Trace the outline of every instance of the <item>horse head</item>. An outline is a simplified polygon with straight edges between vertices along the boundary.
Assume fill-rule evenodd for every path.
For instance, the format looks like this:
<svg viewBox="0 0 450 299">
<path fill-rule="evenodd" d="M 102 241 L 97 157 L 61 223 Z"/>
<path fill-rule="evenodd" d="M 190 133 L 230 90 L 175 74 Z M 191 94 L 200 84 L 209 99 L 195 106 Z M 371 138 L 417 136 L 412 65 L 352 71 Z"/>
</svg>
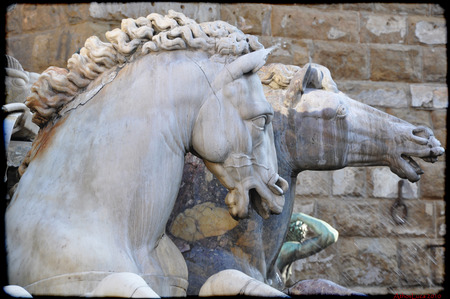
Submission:
<svg viewBox="0 0 450 299">
<path fill-rule="evenodd" d="M 223 68 L 211 84 L 212 90 L 208 98 L 201 108 L 195 124 L 192 139 L 193 150 L 202 157 L 207 167 L 229 191 L 225 200 L 231 215 L 235 218 L 245 218 L 248 214 L 248 206 L 251 201 L 259 214 L 266 219 L 270 213 L 280 214 L 284 204 L 284 193 L 288 187 L 288 183 L 277 174 L 277 160 L 273 137 L 273 131 L 271 122 L 273 117 L 273 109 L 264 96 L 262 85 L 256 72 L 263 65 L 270 50 L 262 49 L 240 57 Z"/>
<path fill-rule="evenodd" d="M 324 170 L 337 169 L 349 166 L 389 166 L 392 171 L 400 177 L 413 182 L 418 181 L 423 171 L 411 157 L 421 158 L 427 162 L 434 162 L 445 152 L 439 141 L 435 138 L 431 129 L 423 126 L 416 126 L 384 112 L 354 100 L 338 90 L 326 68 L 319 65 L 310 65 L 306 70 L 297 72 L 293 79 L 291 84 L 297 84 L 296 92 L 287 91 L 287 97 L 291 97 L 290 117 L 296 142 L 291 144 L 296 148 L 290 150 L 297 169 L 305 170 L 310 169 Z"/>
</svg>

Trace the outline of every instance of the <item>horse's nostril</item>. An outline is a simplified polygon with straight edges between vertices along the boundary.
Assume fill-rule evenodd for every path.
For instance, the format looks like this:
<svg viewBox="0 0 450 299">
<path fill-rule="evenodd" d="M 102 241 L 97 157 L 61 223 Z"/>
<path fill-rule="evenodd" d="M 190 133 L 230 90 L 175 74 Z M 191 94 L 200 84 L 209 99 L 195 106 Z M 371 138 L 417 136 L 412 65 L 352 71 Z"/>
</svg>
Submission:
<svg viewBox="0 0 450 299">
<path fill-rule="evenodd" d="M 413 132 L 412 130 L 413 135 L 424 138 L 428 139 L 431 136 L 433 136 L 433 132 L 428 128 L 423 126 L 419 126 L 415 128 L 414 127 Z"/>
<path fill-rule="evenodd" d="M 288 185 L 287 181 L 280 177 L 276 182 L 275 184 L 283 190 L 283 193 L 288 191 L 289 186 Z"/>
</svg>

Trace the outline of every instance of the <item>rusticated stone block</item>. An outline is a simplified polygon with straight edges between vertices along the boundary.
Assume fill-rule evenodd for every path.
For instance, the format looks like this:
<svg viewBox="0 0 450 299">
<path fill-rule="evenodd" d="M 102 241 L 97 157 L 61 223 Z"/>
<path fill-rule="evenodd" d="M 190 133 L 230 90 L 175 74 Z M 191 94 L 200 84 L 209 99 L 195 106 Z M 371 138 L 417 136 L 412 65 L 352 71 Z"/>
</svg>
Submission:
<svg viewBox="0 0 450 299">
<path fill-rule="evenodd" d="M 312 44 L 310 41 L 298 40 L 288 38 L 278 37 L 265 36 L 261 36 L 257 39 L 267 48 L 271 47 L 275 45 L 279 45 L 269 56 L 266 64 L 273 63 L 282 63 L 284 64 L 301 66 L 302 67 L 308 63 L 310 55 L 309 52 L 309 47 L 310 49 Z"/>
<path fill-rule="evenodd" d="M 86 3 L 77 3 L 79 4 L 74 4 L 62 5 L 62 12 L 67 19 L 68 23 L 71 24 L 77 24 L 89 20 L 89 8 L 90 4 Z"/>
<path fill-rule="evenodd" d="M 231 24 L 235 26 L 247 34 L 262 35 L 271 35 L 271 26 L 270 22 L 272 9 L 270 5 L 258 4 L 243 4 L 237 3 L 235 4 L 225 4 L 221 5 L 220 10 L 221 21 L 222 20 Z"/>
<path fill-rule="evenodd" d="M 296 190 L 296 195 L 322 196 L 328 196 L 331 192 L 331 172 L 325 171 L 305 171 L 300 173 L 297 177 Z"/>
<path fill-rule="evenodd" d="M 400 108 L 404 108 L 408 107 L 409 97 L 409 89 L 406 84 L 402 84 L 386 82 L 376 82 L 354 81 L 338 81 L 337 84 L 339 89 L 353 99 L 368 105 L 378 108 L 383 107 Z"/>
<path fill-rule="evenodd" d="M 365 187 L 366 181 L 365 172 L 366 174 L 365 168 L 351 167 L 338 170 L 332 172 L 333 183 L 332 184 L 332 192 L 333 196 L 350 196 L 361 197 L 365 195 Z"/>
<path fill-rule="evenodd" d="M 401 14 L 420 14 L 427 15 L 429 10 L 429 5 L 426 3 L 411 3 L 413 4 L 405 3 L 384 3 L 373 3 L 373 12 L 379 13 L 394 14 L 394 15 Z"/>
<path fill-rule="evenodd" d="M 100 3 L 92 2 L 89 8 L 90 16 L 95 19 L 109 21 L 120 21 L 125 18 L 132 18 L 145 17 L 151 13 L 158 13 L 163 15 L 167 14 L 169 9 L 171 9 L 182 13 L 198 22 L 202 22 L 216 20 L 220 19 L 220 11 L 219 4 L 211 3 L 195 3 L 173 2 L 142 2 L 120 3 Z"/>
<path fill-rule="evenodd" d="M 316 215 L 316 200 L 311 198 L 306 198 L 299 196 L 295 199 L 295 203 L 293 209 L 293 213 L 302 213 L 315 217 Z"/>
<path fill-rule="evenodd" d="M 399 254 L 398 258 L 399 262 L 399 269 L 398 273 L 401 285 L 406 286 L 429 286 L 431 283 L 431 271 L 430 267 L 433 260 L 432 252 L 428 246 L 429 241 L 425 239 L 409 239 L 405 240 L 401 239 L 399 242 Z"/>
<path fill-rule="evenodd" d="M 386 108 L 385 111 L 387 113 L 395 116 L 412 124 L 417 126 L 421 125 L 422 126 L 426 126 L 433 129 L 433 125 L 430 116 L 430 111 L 422 109 L 406 108 Z"/>
<path fill-rule="evenodd" d="M 448 108 L 448 89 L 446 85 L 417 84 L 411 84 L 410 87 L 411 95 L 412 99 L 411 104 L 412 107 L 431 108 Z"/>
<path fill-rule="evenodd" d="M 447 49 L 444 47 L 425 47 L 422 49 L 423 55 L 423 79 L 425 82 L 442 83 L 446 84 L 447 74 L 447 57 L 446 53 Z"/>
<path fill-rule="evenodd" d="M 25 32 L 35 30 L 40 30 L 59 27 L 68 24 L 63 11 L 62 5 L 40 4 L 24 4 L 22 8 L 23 9 L 22 30 Z"/>
<path fill-rule="evenodd" d="M 443 199 L 445 195 L 445 183 L 446 179 L 445 172 L 445 164 L 444 160 L 440 157 L 438 162 L 433 164 L 425 162 L 421 160 L 416 160 L 425 173 L 421 177 L 420 183 L 421 199 Z"/>
<path fill-rule="evenodd" d="M 381 225 L 379 215 L 380 211 L 379 200 L 364 201 L 360 201 L 354 198 L 342 199 L 333 198 L 335 199 L 327 200 L 323 199 L 317 201 L 317 217 L 333 226 L 339 232 L 340 236 L 350 237 L 350 236 L 373 237 L 378 237 L 382 231 L 383 226 Z"/>
<path fill-rule="evenodd" d="M 289 278 L 290 283 L 294 283 L 298 281 L 312 278 L 316 279 L 321 278 L 330 280 L 334 282 L 337 282 L 339 278 L 339 272 L 338 267 L 339 260 L 337 257 L 339 256 L 338 251 L 338 243 L 332 245 L 320 252 L 304 259 L 297 260 L 292 264 L 291 269 L 292 273 L 290 279 Z"/>
<path fill-rule="evenodd" d="M 398 15 L 384 15 L 368 13 L 362 13 L 361 18 L 361 42 L 368 43 L 400 44 L 404 43 L 406 38 L 407 28 L 406 16 Z"/>
<path fill-rule="evenodd" d="M 359 42 L 358 27 L 359 20 L 357 12 L 349 11 L 341 11 L 337 10 L 331 11 L 314 9 L 300 5 L 274 5 L 272 12 L 272 34 L 275 36 L 280 36 L 301 39 L 328 40 L 333 40 L 347 42 Z"/>
<path fill-rule="evenodd" d="M 436 4 L 432 3 L 431 5 L 430 3 L 430 13 L 431 15 L 440 16 L 444 15 L 445 11 L 444 7 L 442 6 L 442 2 L 441 4 L 437 3 Z"/>
<path fill-rule="evenodd" d="M 438 45 L 443 45 L 447 43 L 447 36 L 446 21 L 444 17 L 435 17 L 415 16 L 411 16 L 408 18 L 409 24 L 409 34 L 407 38 L 408 43 L 411 44 L 415 43 L 415 44 Z"/>
<path fill-rule="evenodd" d="M 35 60 L 32 53 L 33 49 L 30 45 L 33 45 L 35 36 L 33 35 L 20 35 L 8 38 L 7 38 L 5 42 L 6 50 L 6 54 L 14 57 L 19 60 L 24 70 L 34 72 L 41 72 L 42 70 L 32 68 L 33 61 Z"/>
<path fill-rule="evenodd" d="M 435 206 L 433 202 L 411 199 L 406 199 L 402 201 L 406 207 L 406 216 L 401 206 L 393 209 L 395 200 L 383 200 L 380 204 L 381 209 L 379 218 L 381 226 L 379 233 L 386 236 L 391 236 L 397 238 L 404 238 L 431 237 L 435 236 Z M 404 223 L 402 224 L 397 224 L 394 220 L 392 212 L 396 215 L 400 216 Z"/>
<path fill-rule="evenodd" d="M 397 198 L 399 188 L 398 183 L 401 179 L 397 175 L 390 171 L 389 167 L 374 167 L 369 169 L 369 180 L 373 183 L 372 190 L 369 191 L 373 197 L 382 198 Z M 402 191 L 403 198 L 411 199 L 414 198 L 418 198 L 418 187 L 416 183 L 412 183 L 408 181 L 404 180 Z"/>
<path fill-rule="evenodd" d="M 87 38 L 93 35 L 97 35 L 100 39 L 105 40 L 105 32 L 109 30 L 108 26 L 104 24 L 85 23 L 84 23 L 67 27 L 57 28 L 57 29 L 36 35 L 32 47 L 32 56 L 41 58 L 33 61 L 31 66 L 30 71 L 41 72 L 50 66 L 67 67 L 67 60 L 77 51 L 84 46 L 84 44 Z M 27 66 L 23 65 L 24 69 Z M 19 57 L 16 58 L 20 61 Z"/>
<path fill-rule="evenodd" d="M 339 270 L 341 274 L 339 284 L 350 287 L 355 285 L 364 286 L 386 286 L 395 285 L 398 280 L 397 267 L 397 241 L 386 238 L 340 238 Z"/>
<path fill-rule="evenodd" d="M 440 110 L 435 110 L 431 112 L 432 128 L 435 136 L 441 143 L 444 148 L 446 148 L 447 142 L 447 131 L 446 127 L 447 119 L 447 109 L 438 109 Z M 444 161 L 446 155 L 444 153 L 444 157 L 440 158 L 441 161 Z"/>
<path fill-rule="evenodd" d="M 430 249 L 432 258 L 431 262 L 432 282 L 435 284 L 440 285 L 444 285 L 445 279 L 445 246 L 444 241 L 440 241 L 442 242 L 435 242 L 440 244 L 430 244 Z"/>
<path fill-rule="evenodd" d="M 420 82 L 422 74 L 420 51 L 415 48 L 403 46 L 394 46 L 390 47 L 382 46 L 372 46 L 370 49 L 370 79 L 376 81 L 397 81 Z"/>
<path fill-rule="evenodd" d="M 447 110 L 445 109 L 441 109 L 439 110 L 435 110 L 431 112 L 431 116 L 433 127 L 433 129 L 441 129 L 446 127 L 447 121 Z"/>
<path fill-rule="evenodd" d="M 6 10 L 5 21 L 6 19 L 5 26 L 5 31 L 7 35 L 14 34 L 20 34 L 22 30 L 22 5 L 12 4 L 7 7 Z"/>
<path fill-rule="evenodd" d="M 368 62 L 368 51 L 365 45 L 357 44 L 359 45 L 335 42 L 330 42 L 314 41 L 314 49 L 312 53 L 312 62 L 324 65 L 329 69 L 332 75 L 335 80 L 341 80 L 345 79 L 352 80 L 363 80 L 368 79 L 369 75 Z"/>
<path fill-rule="evenodd" d="M 441 238 L 445 237 L 446 233 L 446 214 L 445 216 L 446 202 L 444 201 L 435 201 L 436 211 L 436 221 L 435 219 L 436 225 L 436 231 L 437 237 Z"/>
</svg>

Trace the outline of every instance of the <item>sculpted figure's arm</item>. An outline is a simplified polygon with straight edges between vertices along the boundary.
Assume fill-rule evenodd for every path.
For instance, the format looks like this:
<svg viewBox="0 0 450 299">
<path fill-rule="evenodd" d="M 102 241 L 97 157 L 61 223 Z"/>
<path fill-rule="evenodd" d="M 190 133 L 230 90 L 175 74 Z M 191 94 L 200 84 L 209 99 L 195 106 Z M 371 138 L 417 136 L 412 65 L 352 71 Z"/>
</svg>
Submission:
<svg viewBox="0 0 450 299">
<path fill-rule="evenodd" d="M 316 218 L 307 215 L 302 213 L 293 213 L 291 219 L 291 224 L 300 221 L 306 224 L 309 228 L 315 232 L 317 236 L 303 241 L 301 240 L 293 240 L 289 239 L 284 243 L 282 247 L 276 263 L 279 270 L 281 271 L 290 264 L 299 259 L 305 258 L 319 252 L 330 245 L 336 242 L 338 238 L 338 231 L 325 222 Z"/>
</svg>

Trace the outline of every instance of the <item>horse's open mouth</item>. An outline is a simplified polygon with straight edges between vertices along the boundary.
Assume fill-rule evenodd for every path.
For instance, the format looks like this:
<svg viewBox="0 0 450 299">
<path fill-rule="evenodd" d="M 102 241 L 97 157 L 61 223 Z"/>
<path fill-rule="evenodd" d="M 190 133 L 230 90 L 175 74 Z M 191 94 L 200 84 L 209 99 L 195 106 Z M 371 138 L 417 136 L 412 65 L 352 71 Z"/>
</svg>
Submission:
<svg viewBox="0 0 450 299">
<path fill-rule="evenodd" d="M 419 175 L 424 173 L 423 171 L 415 160 L 411 157 L 403 154 L 402 156 L 401 154 L 402 159 L 406 161 L 409 165 L 415 172 L 416 174 L 420 174 Z"/>
<path fill-rule="evenodd" d="M 392 170 L 401 177 L 407 179 L 412 182 L 419 181 L 420 177 L 424 172 L 419 165 L 412 157 L 408 155 L 402 154 L 400 161 L 400 169 Z M 440 148 L 434 148 L 430 149 L 430 155 L 425 157 L 420 157 L 425 161 L 431 163 L 437 162 L 438 156 L 443 155 L 444 149 L 439 147 Z"/>
<path fill-rule="evenodd" d="M 267 181 L 250 178 L 241 180 L 235 187 L 230 190 L 225 199 L 226 204 L 229 208 L 230 215 L 235 219 L 242 219 L 248 217 L 248 212 L 250 206 L 260 215 L 266 220 L 271 214 L 280 214 L 283 209 L 285 200 L 284 195 L 288 190 L 289 186 L 286 180 L 285 180 L 275 173 Z"/>
<path fill-rule="evenodd" d="M 261 197 L 256 190 L 257 189 L 250 189 L 249 192 L 249 196 L 251 205 L 257 212 L 257 213 L 265 219 L 269 217 L 268 207 L 266 203 L 261 200 Z"/>
<path fill-rule="evenodd" d="M 272 214 L 279 214 L 282 212 L 284 204 L 284 194 L 288 187 L 287 182 L 276 175 L 271 179 L 267 185 L 268 189 L 271 191 L 270 198 L 265 198 L 261 196 L 256 187 L 249 190 L 249 197 L 251 205 L 256 211 L 260 216 L 266 219 Z"/>
</svg>

